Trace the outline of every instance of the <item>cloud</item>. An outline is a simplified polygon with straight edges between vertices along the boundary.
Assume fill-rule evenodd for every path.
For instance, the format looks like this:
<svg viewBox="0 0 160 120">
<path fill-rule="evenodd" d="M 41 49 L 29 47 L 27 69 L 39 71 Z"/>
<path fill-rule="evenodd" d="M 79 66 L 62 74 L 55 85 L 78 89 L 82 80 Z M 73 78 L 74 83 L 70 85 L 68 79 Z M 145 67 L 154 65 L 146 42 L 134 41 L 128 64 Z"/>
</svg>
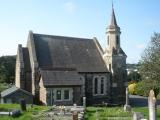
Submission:
<svg viewBox="0 0 160 120">
<path fill-rule="evenodd" d="M 140 49 L 144 49 L 146 46 L 146 44 L 144 43 L 139 43 L 141 44 L 138 44 L 137 43 L 136 48 Z"/>
<path fill-rule="evenodd" d="M 70 13 L 74 13 L 76 9 L 76 7 L 75 3 L 74 3 L 70 1 L 70 2 L 65 3 L 65 9 Z"/>
</svg>

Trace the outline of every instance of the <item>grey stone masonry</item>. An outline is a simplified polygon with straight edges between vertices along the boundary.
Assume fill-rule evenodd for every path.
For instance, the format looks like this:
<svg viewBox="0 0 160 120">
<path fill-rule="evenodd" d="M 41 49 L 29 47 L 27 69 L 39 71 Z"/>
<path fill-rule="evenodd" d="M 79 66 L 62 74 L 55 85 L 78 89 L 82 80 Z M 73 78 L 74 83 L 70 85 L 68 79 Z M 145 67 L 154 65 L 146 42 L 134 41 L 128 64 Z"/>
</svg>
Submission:
<svg viewBox="0 0 160 120">
<path fill-rule="evenodd" d="M 117 24 L 115 14 L 113 8 L 112 13 L 111 19 L 111 23 L 107 28 L 106 34 L 107 36 L 107 46 L 104 52 L 103 57 L 107 67 L 111 74 L 111 84 L 112 84 L 111 89 L 112 93 L 111 91 L 112 100 L 111 101 L 116 104 L 124 104 L 125 102 L 125 84 L 127 79 L 126 64 L 126 60 L 127 56 L 123 50 L 122 49 L 120 43 L 120 35 L 121 33 L 120 28 Z"/>
</svg>

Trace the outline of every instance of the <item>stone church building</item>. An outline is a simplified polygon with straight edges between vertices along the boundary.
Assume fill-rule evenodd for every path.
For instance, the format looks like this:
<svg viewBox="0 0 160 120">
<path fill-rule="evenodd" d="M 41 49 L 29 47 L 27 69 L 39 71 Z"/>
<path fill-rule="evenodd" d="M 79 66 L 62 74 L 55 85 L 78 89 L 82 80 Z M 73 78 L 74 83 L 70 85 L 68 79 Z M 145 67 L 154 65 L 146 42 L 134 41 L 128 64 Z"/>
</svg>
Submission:
<svg viewBox="0 0 160 120">
<path fill-rule="evenodd" d="M 102 49 L 97 39 L 96 38 L 90 39 L 70 37 L 50 35 L 40 34 L 34 33 L 30 31 L 28 37 L 27 46 L 22 48 L 22 45 L 18 45 L 18 48 L 16 62 L 16 87 L 18 87 L 29 92 L 31 92 L 34 97 L 35 102 L 38 101 L 46 105 L 70 105 L 75 103 L 79 105 L 82 104 L 82 99 L 85 95 L 88 105 L 106 103 L 123 104 L 125 100 L 125 89 L 127 73 L 126 72 L 126 55 L 122 49 L 120 45 L 120 35 L 121 33 L 120 28 L 117 24 L 114 9 L 112 9 L 111 20 L 106 32 L 106 38 L 107 42 L 105 51 Z"/>
</svg>

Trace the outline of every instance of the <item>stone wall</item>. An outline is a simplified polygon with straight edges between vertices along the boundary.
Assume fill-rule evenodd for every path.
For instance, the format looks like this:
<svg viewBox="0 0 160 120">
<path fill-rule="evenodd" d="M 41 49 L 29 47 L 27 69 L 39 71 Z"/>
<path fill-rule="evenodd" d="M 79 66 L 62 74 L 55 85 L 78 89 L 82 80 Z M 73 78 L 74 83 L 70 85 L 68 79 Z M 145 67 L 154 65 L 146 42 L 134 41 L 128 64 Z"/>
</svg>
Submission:
<svg viewBox="0 0 160 120">
<path fill-rule="evenodd" d="M 126 64 L 126 57 L 124 56 L 115 56 L 114 58 L 113 56 L 112 65 L 113 72 L 112 75 L 112 99 L 114 103 L 116 103 L 123 104 L 125 101 L 125 88 L 126 88 L 125 84 L 127 80 Z M 114 86 L 113 85 L 114 83 L 118 85 Z"/>
<path fill-rule="evenodd" d="M 47 105 L 46 96 L 47 92 L 46 94 L 46 89 L 43 85 L 42 79 L 40 79 L 39 87 L 40 87 L 39 91 L 40 95 L 39 94 L 39 99 L 42 104 Z"/>
<path fill-rule="evenodd" d="M 81 86 L 56 86 L 44 87 L 41 80 L 40 81 L 40 100 L 43 104 L 51 106 L 54 105 L 73 105 L 75 103 L 78 105 L 82 105 L 82 95 Z M 65 89 L 70 91 L 70 100 L 56 100 L 56 90 L 65 90 Z"/>
<path fill-rule="evenodd" d="M 119 55 L 115 55 L 105 54 L 104 57 L 105 60 L 109 70 L 110 70 L 111 74 L 111 91 L 112 103 L 119 104 L 123 104 L 125 101 L 125 91 L 127 79 L 126 62 L 126 56 L 118 54 Z"/>
<path fill-rule="evenodd" d="M 73 89 L 73 103 L 76 103 L 78 105 L 82 105 L 82 90 L 80 86 L 74 86 Z"/>
<path fill-rule="evenodd" d="M 18 45 L 17 54 L 16 61 L 15 76 L 15 83 L 16 87 L 23 89 L 24 89 L 24 83 L 25 85 L 24 81 L 25 83 L 24 78 L 24 62 L 23 58 L 22 45 Z"/>
<path fill-rule="evenodd" d="M 87 105 L 98 104 L 100 104 L 104 102 L 108 103 L 110 99 L 110 74 L 108 73 L 97 73 L 93 74 L 89 73 L 91 74 L 84 74 L 85 78 L 85 85 L 86 85 L 85 89 L 86 99 Z M 93 95 L 93 80 L 94 76 L 105 76 L 106 78 L 106 83 L 105 81 L 106 87 L 105 91 L 106 90 L 104 95 Z"/>
<path fill-rule="evenodd" d="M 30 63 L 31 67 L 31 77 L 32 85 L 31 83 L 32 87 L 31 85 L 32 89 L 32 94 L 36 96 L 38 93 L 36 93 L 36 89 L 38 89 L 38 84 L 36 87 L 36 74 L 38 70 L 38 65 L 36 53 L 35 48 L 34 40 L 33 36 L 33 32 L 31 31 L 30 30 L 28 37 L 27 46 L 29 54 Z"/>
</svg>

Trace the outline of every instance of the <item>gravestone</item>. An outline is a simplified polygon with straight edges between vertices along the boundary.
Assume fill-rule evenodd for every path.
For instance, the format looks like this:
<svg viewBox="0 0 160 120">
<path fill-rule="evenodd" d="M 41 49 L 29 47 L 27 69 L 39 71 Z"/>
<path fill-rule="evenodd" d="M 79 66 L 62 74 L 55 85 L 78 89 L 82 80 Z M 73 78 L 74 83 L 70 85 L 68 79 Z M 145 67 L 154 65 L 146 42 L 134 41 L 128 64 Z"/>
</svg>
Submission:
<svg viewBox="0 0 160 120">
<path fill-rule="evenodd" d="M 134 112 L 133 115 L 133 120 L 143 120 L 144 117 L 142 113 L 138 112 Z"/>
<path fill-rule="evenodd" d="M 20 103 L 21 109 L 22 111 L 26 111 L 26 103 L 25 99 L 20 99 Z"/>
<path fill-rule="evenodd" d="M 73 120 L 78 120 L 78 112 L 76 111 L 74 111 L 72 115 L 73 115 Z"/>
<path fill-rule="evenodd" d="M 126 102 L 124 106 L 124 111 L 131 112 L 131 106 L 129 104 L 129 97 L 128 86 L 126 89 Z"/>
<path fill-rule="evenodd" d="M 148 100 L 149 114 L 149 120 L 156 120 L 156 99 L 155 94 L 153 90 L 150 90 Z"/>
<path fill-rule="evenodd" d="M 85 110 L 86 107 L 86 97 L 83 97 L 83 106 Z"/>
</svg>

